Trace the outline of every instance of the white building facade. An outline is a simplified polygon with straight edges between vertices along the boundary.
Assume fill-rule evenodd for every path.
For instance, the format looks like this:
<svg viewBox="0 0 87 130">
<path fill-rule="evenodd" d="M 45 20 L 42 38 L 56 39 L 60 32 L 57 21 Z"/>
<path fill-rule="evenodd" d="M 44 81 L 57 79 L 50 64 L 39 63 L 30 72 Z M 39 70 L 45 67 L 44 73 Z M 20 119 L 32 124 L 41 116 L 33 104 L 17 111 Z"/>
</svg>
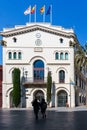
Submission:
<svg viewBox="0 0 87 130">
<path fill-rule="evenodd" d="M 47 23 L 30 23 L 23 26 L 15 26 L 14 28 L 8 29 L 3 29 L 3 32 L 0 34 L 3 36 L 3 40 L 6 41 L 7 46 L 3 46 L 3 85 L 2 83 L 3 89 L 3 102 L 2 107 L 5 108 L 9 108 L 13 106 L 12 99 L 12 92 L 13 88 L 12 77 L 12 72 L 15 68 L 19 68 L 21 73 L 21 105 L 19 106 L 28 108 L 32 106 L 31 101 L 36 97 L 41 100 L 43 96 L 46 100 L 47 98 L 47 90 L 46 86 L 47 80 L 47 76 L 49 71 L 51 72 L 52 80 L 52 86 L 51 101 L 50 106 L 57 107 L 65 107 L 67 102 L 70 108 L 75 106 L 75 84 L 71 84 L 75 82 L 74 59 L 74 50 L 73 46 L 70 45 L 70 42 L 74 43 L 78 41 L 72 29 L 65 29 L 61 27 L 57 26 L 53 26 Z"/>
</svg>

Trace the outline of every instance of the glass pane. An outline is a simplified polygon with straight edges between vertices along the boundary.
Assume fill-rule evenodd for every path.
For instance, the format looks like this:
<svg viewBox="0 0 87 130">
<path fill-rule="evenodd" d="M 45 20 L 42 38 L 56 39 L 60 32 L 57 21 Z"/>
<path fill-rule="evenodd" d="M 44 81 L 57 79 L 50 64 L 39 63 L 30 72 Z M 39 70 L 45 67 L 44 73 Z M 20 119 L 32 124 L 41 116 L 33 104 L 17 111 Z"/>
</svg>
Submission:
<svg viewBox="0 0 87 130">
<path fill-rule="evenodd" d="M 44 80 L 44 65 L 43 61 L 39 60 L 38 60 L 36 61 L 35 61 L 33 66 L 34 68 L 33 67 L 34 76 L 34 80 Z"/>
<path fill-rule="evenodd" d="M 9 52 L 9 59 L 12 59 L 12 54 L 13 53 Z"/>
<path fill-rule="evenodd" d="M 38 67 L 43 68 L 44 67 L 44 63 L 40 60 L 38 60 L 34 62 L 34 68 L 40 68 Z"/>
<path fill-rule="evenodd" d="M 68 60 L 68 53 L 65 53 L 65 59 Z"/>
<path fill-rule="evenodd" d="M 64 83 L 65 77 L 65 73 L 62 69 L 59 73 L 59 81 L 60 83 Z"/>
<path fill-rule="evenodd" d="M 63 52 L 62 54 L 61 52 L 60 57 L 61 60 L 65 58 L 63 58 Z"/>
<path fill-rule="evenodd" d="M 59 56 L 57 52 L 56 51 L 55 58 L 55 59 L 59 59 Z"/>
<path fill-rule="evenodd" d="M 58 95 L 58 106 L 61 107 L 65 107 L 67 102 L 67 93 L 63 90 L 59 92 Z"/>
<path fill-rule="evenodd" d="M 15 60 L 16 58 L 16 52 L 14 52 L 13 57 Z"/>
<path fill-rule="evenodd" d="M 19 52 L 18 55 L 18 59 L 21 59 L 21 52 Z"/>
</svg>

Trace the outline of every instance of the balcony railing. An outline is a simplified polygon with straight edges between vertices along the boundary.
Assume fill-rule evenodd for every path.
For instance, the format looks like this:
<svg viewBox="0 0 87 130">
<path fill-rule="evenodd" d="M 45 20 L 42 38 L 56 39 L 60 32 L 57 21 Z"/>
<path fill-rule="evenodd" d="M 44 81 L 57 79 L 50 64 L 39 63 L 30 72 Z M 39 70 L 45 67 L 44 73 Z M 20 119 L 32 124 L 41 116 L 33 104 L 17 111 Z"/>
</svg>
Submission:
<svg viewBox="0 0 87 130">
<path fill-rule="evenodd" d="M 46 77 L 43 79 L 37 78 L 27 77 L 23 77 L 22 80 L 22 84 L 36 84 L 34 83 L 41 84 L 46 84 L 47 82 L 47 78 Z"/>
</svg>

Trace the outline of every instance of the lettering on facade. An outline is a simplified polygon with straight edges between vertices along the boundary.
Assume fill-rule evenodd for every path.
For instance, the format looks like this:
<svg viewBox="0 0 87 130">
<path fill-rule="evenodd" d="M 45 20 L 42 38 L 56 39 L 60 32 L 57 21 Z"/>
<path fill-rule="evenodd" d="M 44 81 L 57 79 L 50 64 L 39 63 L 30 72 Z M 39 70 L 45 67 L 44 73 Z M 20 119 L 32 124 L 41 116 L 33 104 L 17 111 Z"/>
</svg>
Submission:
<svg viewBox="0 0 87 130">
<path fill-rule="evenodd" d="M 42 52 L 43 51 L 42 47 L 35 47 L 34 50 L 34 52 Z"/>
</svg>

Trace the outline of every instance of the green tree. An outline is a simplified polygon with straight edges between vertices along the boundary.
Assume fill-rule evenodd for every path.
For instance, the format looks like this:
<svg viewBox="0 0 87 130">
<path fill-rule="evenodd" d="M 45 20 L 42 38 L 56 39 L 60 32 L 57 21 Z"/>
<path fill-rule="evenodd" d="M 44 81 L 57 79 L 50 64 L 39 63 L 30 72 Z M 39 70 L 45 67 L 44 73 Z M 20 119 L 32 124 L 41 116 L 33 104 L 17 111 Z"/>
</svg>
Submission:
<svg viewBox="0 0 87 130">
<path fill-rule="evenodd" d="M 15 106 L 16 108 L 20 103 L 20 98 L 21 94 L 20 83 L 20 70 L 17 68 L 16 67 L 13 71 L 13 89 L 12 93 L 13 99 L 13 103 Z"/>
<path fill-rule="evenodd" d="M 75 53 L 75 66 L 79 68 L 79 70 L 82 66 L 86 66 L 87 64 L 87 45 L 83 46 L 85 47 L 79 47 L 77 51 Z"/>
<path fill-rule="evenodd" d="M 47 99 L 48 105 L 50 103 L 51 99 L 51 91 L 52 81 L 51 72 L 48 72 L 47 81 Z"/>
</svg>

